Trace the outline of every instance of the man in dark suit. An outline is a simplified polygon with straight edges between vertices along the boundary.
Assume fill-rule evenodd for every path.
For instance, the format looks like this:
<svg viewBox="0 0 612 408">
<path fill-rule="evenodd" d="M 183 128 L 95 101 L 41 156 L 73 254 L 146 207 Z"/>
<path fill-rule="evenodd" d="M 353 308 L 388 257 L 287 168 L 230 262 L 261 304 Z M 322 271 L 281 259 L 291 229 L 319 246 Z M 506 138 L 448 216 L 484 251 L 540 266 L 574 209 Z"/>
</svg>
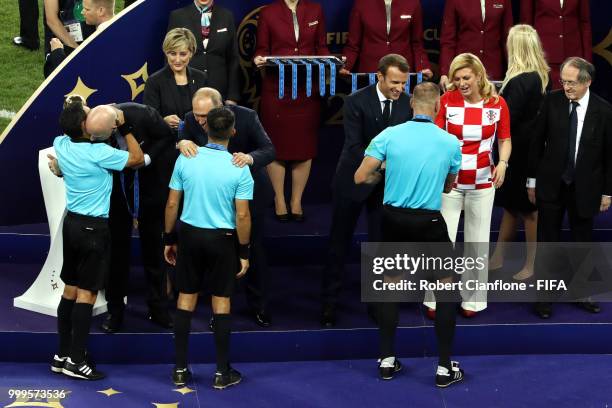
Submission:
<svg viewBox="0 0 612 408">
<path fill-rule="evenodd" d="M 580 57 L 571 57 L 561 65 L 561 80 L 564 90 L 554 91 L 546 97 L 537 118 L 529 161 L 527 188 L 530 201 L 538 205 L 538 243 L 561 242 L 562 223 L 566 210 L 568 214 L 572 240 L 576 242 L 592 242 L 593 217 L 599 212 L 607 211 L 610 205 L 612 192 L 612 106 L 589 90 L 594 73 L 594 66 Z M 551 258 L 545 255 L 545 247 L 536 254 L 536 272 L 540 274 L 549 270 L 553 275 L 560 272 L 550 270 Z M 542 318 L 550 318 L 552 309 L 550 303 L 540 302 L 535 305 L 535 312 Z M 595 313 L 600 311 L 599 305 L 586 299 L 578 304 L 587 311 Z"/>
<path fill-rule="evenodd" d="M 111 271 L 106 289 L 109 313 L 101 328 L 109 334 L 121 330 L 125 307 L 123 299 L 127 294 L 130 263 L 130 246 L 133 227 L 137 224 L 141 243 L 142 261 L 147 282 L 146 286 L 149 317 L 153 322 L 165 328 L 172 328 L 172 322 L 167 310 L 167 279 L 166 266 L 163 259 L 163 244 L 161 238 L 163 227 L 165 205 L 168 195 L 168 186 L 177 154 L 172 131 L 157 111 L 149 106 L 130 102 L 113 105 L 117 114 L 117 127 L 120 135 L 133 134 L 145 154 L 145 166 L 137 170 L 130 170 L 114 174 L 109 221 L 112 239 Z M 113 129 L 102 129 L 98 132 L 111 132 Z M 122 137 L 117 137 L 119 145 Z"/>
<path fill-rule="evenodd" d="M 228 107 L 235 114 L 235 123 L 236 135 L 230 139 L 228 150 L 233 156 L 233 163 L 237 166 L 242 167 L 246 165 L 250 166 L 251 173 L 254 180 L 254 196 L 250 203 L 250 210 L 252 222 L 251 241 L 250 271 L 246 275 L 246 294 L 252 318 L 259 326 L 266 327 L 270 325 L 270 319 L 267 310 L 267 293 L 266 289 L 267 269 L 267 262 L 263 245 L 264 216 L 267 203 L 271 200 L 271 186 L 265 167 L 275 159 L 275 150 L 273 145 L 260 122 L 256 112 L 250 109 L 236 105 Z M 204 129 L 208 112 L 212 109 L 223 105 L 221 93 L 212 88 L 201 88 L 194 95 L 192 105 L 193 111 L 187 114 L 183 131 L 179 131 L 179 148 L 185 156 L 194 156 L 197 152 L 197 146 L 203 146 L 207 144 L 208 137 Z"/>
<path fill-rule="evenodd" d="M 168 27 L 168 31 L 174 28 L 181 27 L 189 29 L 196 38 L 197 48 L 189 65 L 208 74 L 209 86 L 219 91 L 225 101 L 236 104 L 241 99 L 240 72 L 240 59 L 233 15 L 231 11 L 218 5 L 211 0 L 196 0 L 187 6 L 173 11 L 170 15 Z"/>
<path fill-rule="evenodd" d="M 337 167 L 333 183 L 332 222 L 330 234 L 330 246 L 327 264 L 323 273 L 323 310 L 321 318 L 321 325 L 330 327 L 336 324 L 336 306 L 341 285 L 345 260 L 360 213 L 365 205 L 368 219 L 368 235 L 370 241 L 379 241 L 383 191 L 384 185 L 355 185 L 353 177 L 363 158 L 365 149 L 373 138 L 386 128 L 410 120 L 412 114 L 408 96 L 404 92 L 409 73 L 409 66 L 405 58 L 397 54 L 389 54 L 380 59 L 377 73 L 378 83 L 364 88 L 347 97 L 344 103 L 344 120 L 345 142 Z"/>
<path fill-rule="evenodd" d="M 20 35 L 13 38 L 13 44 L 32 50 L 37 50 L 40 46 L 38 27 L 39 12 L 38 3 L 36 0 L 18 0 L 19 7 L 20 25 Z"/>
</svg>

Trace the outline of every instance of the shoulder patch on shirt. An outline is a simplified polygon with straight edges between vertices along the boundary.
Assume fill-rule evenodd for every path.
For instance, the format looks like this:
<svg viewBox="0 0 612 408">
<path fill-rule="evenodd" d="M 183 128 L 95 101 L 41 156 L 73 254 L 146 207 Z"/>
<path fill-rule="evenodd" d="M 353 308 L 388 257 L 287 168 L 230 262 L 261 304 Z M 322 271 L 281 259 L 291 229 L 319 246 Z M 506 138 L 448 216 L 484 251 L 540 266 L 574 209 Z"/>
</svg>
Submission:
<svg viewBox="0 0 612 408">
<path fill-rule="evenodd" d="M 308 23 L 309 28 L 310 27 L 318 24 L 319 23 L 317 19 L 316 21 L 315 21 Z"/>
<path fill-rule="evenodd" d="M 222 29 L 218 29 L 217 32 L 226 32 L 229 30 L 226 28 L 220 28 Z"/>
</svg>

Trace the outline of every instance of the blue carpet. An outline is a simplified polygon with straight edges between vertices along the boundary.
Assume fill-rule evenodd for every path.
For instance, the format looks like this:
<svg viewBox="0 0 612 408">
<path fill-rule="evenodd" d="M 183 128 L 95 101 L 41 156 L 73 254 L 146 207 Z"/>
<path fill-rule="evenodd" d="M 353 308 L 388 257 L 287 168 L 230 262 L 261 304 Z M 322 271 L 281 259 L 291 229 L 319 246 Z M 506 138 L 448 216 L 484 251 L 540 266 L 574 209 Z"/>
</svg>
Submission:
<svg viewBox="0 0 612 408">
<path fill-rule="evenodd" d="M 376 363 L 372 360 L 265 363 L 245 363 L 235 365 L 245 376 L 241 384 L 223 391 L 213 390 L 210 385 L 214 369 L 213 365 L 193 365 L 194 380 L 188 385 L 192 392 L 182 395 L 170 381 L 171 365 L 100 365 L 109 377 L 101 382 L 85 382 L 50 373 L 46 364 L 16 364 L 0 363 L 0 407 L 16 402 L 8 394 L 10 389 L 28 390 L 42 389 L 70 391 L 60 405 L 29 405 L 34 399 L 12 406 L 119 407 L 324 407 L 344 406 L 359 407 L 414 407 L 477 408 L 481 407 L 536 408 L 542 407 L 569 408 L 606 407 L 612 404 L 612 394 L 607 387 L 612 383 L 612 355 L 533 355 L 529 356 L 493 356 L 461 357 L 461 364 L 466 370 L 466 380 L 441 391 L 433 386 L 436 360 L 429 358 L 403 359 L 404 369 L 391 381 L 382 381 L 377 378 Z M 111 388 L 121 393 L 108 396 L 99 392 Z"/>
</svg>

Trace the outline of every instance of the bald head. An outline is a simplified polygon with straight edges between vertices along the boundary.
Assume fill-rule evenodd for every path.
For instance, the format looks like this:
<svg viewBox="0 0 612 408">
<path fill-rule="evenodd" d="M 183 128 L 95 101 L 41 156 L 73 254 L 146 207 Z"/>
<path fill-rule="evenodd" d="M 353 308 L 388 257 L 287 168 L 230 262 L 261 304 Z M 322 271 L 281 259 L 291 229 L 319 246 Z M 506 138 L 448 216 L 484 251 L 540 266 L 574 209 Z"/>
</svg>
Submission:
<svg viewBox="0 0 612 408">
<path fill-rule="evenodd" d="M 116 126 L 117 116 L 116 110 L 107 105 L 101 105 L 91 109 L 87 117 L 86 128 L 93 140 L 106 140 L 111 136 L 112 132 Z"/>
<path fill-rule="evenodd" d="M 215 88 L 205 87 L 197 90 L 192 99 L 192 108 L 193 114 L 197 122 L 202 126 L 206 126 L 208 113 L 215 108 L 223 107 L 223 100 L 221 95 Z"/>
<path fill-rule="evenodd" d="M 414 87 L 411 104 L 415 114 L 423 114 L 434 117 L 439 109 L 440 91 L 439 87 L 435 84 L 431 82 L 423 82 Z"/>
</svg>

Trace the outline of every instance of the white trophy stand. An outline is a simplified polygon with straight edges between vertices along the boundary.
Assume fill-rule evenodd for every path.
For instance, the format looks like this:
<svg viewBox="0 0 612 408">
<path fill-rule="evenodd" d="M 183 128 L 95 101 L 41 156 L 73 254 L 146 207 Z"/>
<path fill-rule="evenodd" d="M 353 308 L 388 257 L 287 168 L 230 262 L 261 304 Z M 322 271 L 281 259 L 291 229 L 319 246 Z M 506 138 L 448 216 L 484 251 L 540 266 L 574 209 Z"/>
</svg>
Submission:
<svg viewBox="0 0 612 408">
<path fill-rule="evenodd" d="M 62 229 L 64 218 L 66 213 L 65 188 L 63 179 L 52 174 L 48 167 L 48 161 L 47 154 L 56 155 L 52 147 L 39 151 L 38 167 L 41 181 L 43 195 L 49 224 L 50 236 L 50 247 L 47 258 L 37 278 L 27 291 L 21 296 L 14 298 L 14 306 L 20 308 L 52 316 L 57 316 L 57 307 L 64 289 L 64 284 L 60 278 L 60 274 L 63 262 L 63 252 Z M 107 303 L 103 291 L 100 291 L 93 309 L 94 316 L 107 311 Z"/>
</svg>

